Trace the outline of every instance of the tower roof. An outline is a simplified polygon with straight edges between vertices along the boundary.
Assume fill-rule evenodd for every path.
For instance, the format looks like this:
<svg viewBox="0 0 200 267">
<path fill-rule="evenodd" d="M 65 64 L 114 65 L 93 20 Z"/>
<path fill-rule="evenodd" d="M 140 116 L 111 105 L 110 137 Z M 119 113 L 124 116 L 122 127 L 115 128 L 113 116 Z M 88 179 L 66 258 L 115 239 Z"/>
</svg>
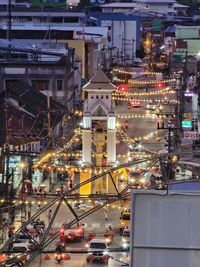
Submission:
<svg viewBox="0 0 200 267">
<path fill-rule="evenodd" d="M 83 86 L 82 90 L 87 91 L 97 90 L 114 91 L 116 90 L 116 86 L 113 85 L 110 81 L 106 75 L 102 70 L 98 70 L 89 81 L 86 85 Z"/>
</svg>

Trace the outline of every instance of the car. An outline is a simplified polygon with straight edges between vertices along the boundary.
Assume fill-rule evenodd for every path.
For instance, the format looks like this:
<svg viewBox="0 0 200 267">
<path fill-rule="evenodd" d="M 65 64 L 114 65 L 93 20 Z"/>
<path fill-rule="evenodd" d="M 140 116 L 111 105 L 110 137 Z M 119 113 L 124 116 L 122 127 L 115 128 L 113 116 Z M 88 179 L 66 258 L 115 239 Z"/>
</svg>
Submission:
<svg viewBox="0 0 200 267">
<path fill-rule="evenodd" d="M 30 250 L 30 243 L 28 242 L 23 242 L 25 243 L 19 242 L 14 242 L 12 245 L 12 247 L 11 252 L 14 253 L 28 253 Z"/>
<path fill-rule="evenodd" d="M 109 256 L 108 250 L 108 246 L 105 240 L 99 239 L 92 239 L 89 244 L 88 247 L 88 253 L 86 258 L 87 262 L 89 262 L 91 263 L 95 261 L 100 261 L 104 263 L 104 264 L 108 264 Z"/>
<path fill-rule="evenodd" d="M 129 249 L 130 245 L 130 228 L 126 228 L 123 230 L 121 242 L 123 250 L 124 249 Z"/>
<path fill-rule="evenodd" d="M 155 111 L 158 105 L 158 104 L 154 102 L 151 102 L 147 104 L 146 108 L 147 110 L 151 110 Z"/>
<path fill-rule="evenodd" d="M 68 229 L 62 228 L 61 228 L 60 232 L 61 236 L 60 234 L 60 240 L 65 239 L 65 241 L 69 242 L 76 241 L 81 241 L 84 237 L 84 225 L 80 226 Z"/>
<path fill-rule="evenodd" d="M 141 101 L 139 100 L 132 100 L 128 102 L 128 107 L 129 109 L 134 108 L 140 108 L 141 106 Z"/>
<path fill-rule="evenodd" d="M 130 211 L 129 209 L 127 210 L 128 209 L 124 210 L 121 212 L 120 221 L 120 234 L 122 235 L 123 232 L 125 228 L 131 227 L 130 226 Z"/>
</svg>

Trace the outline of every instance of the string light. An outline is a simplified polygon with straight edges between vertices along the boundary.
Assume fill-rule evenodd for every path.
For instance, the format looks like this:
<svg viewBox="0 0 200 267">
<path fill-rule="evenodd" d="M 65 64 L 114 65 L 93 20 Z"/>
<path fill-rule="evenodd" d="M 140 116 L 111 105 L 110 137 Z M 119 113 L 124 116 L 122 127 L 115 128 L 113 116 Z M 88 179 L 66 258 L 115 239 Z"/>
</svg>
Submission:
<svg viewBox="0 0 200 267">
<path fill-rule="evenodd" d="M 169 79 L 161 80 L 153 80 L 145 81 L 143 80 L 129 79 L 128 80 L 119 78 L 117 77 L 113 77 L 113 81 L 119 82 L 122 83 L 127 83 L 131 85 L 135 84 L 142 85 L 153 85 L 153 84 L 155 85 L 161 83 L 165 83 L 163 84 L 168 83 L 174 82 L 177 80 L 173 78 Z"/>
<path fill-rule="evenodd" d="M 157 114 L 139 114 L 129 115 L 125 114 L 125 115 L 116 114 L 116 117 L 119 119 L 126 119 L 141 118 L 145 118 L 143 119 L 147 118 L 151 118 L 153 119 L 158 116 L 155 115 Z"/>
<path fill-rule="evenodd" d="M 136 75 L 136 74 L 147 75 L 161 75 L 162 73 L 163 72 L 158 72 L 144 71 L 140 71 L 140 70 L 136 72 L 136 71 L 123 70 L 118 68 L 115 68 L 111 71 L 114 72 L 121 74 Z"/>
<path fill-rule="evenodd" d="M 155 91 L 149 92 L 133 92 L 135 93 L 129 92 L 123 92 L 119 91 L 119 90 L 114 93 L 113 95 L 116 96 L 139 96 L 137 97 L 141 96 L 145 96 L 158 95 L 171 94 L 175 94 L 175 91 L 172 91 L 172 89 L 169 89 L 167 86 L 167 88 Z"/>
<path fill-rule="evenodd" d="M 139 102 L 137 101 L 146 102 L 151 102 L 164 103 L 167 101 L 164 99 L 139 99 L 139 100 L 136 98 L 131 98 L 124 96 L 112 96 L 113 101 L 114 100 L 127 101 Z M 172 103 L 173 104 L 180 103 L 180 102 L 174 99 L 170 99 L 172 100 L 168 100 L 168 104 Z"/>
</svg>

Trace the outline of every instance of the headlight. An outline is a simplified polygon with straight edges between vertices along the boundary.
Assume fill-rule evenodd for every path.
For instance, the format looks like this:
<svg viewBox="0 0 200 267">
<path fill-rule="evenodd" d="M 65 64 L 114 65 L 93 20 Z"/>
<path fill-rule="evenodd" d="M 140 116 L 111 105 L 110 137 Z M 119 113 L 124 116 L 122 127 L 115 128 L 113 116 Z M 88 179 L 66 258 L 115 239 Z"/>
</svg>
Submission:
<svg viewBox="0 0 200 267">
<path fill-rule="evenodd" d="M 108 251 L 103 251 L 103 255 L 108 255 Z"/>
<path fill-rule="evenodd" d="M 128 244 L 127 243 L 123 243 L 122 246 L 123 248 L 127 248 L 128 246 Z"/>
</svg>

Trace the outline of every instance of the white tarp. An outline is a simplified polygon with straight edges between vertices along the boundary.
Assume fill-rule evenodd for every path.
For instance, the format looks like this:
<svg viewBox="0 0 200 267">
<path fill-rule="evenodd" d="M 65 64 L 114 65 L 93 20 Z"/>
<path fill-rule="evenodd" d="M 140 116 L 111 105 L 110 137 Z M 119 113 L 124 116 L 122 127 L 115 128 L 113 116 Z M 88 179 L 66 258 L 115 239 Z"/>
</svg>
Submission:
<svg viewBox="0 0 200 267">
<path fill-rule="evenodd" d="M 168 195 L 164 195 L 167 191 L 145 191 L 147 192 L 135 194 L 132 198 L 132 216 L 134 218 L 131 231 L 132 262 L 131 267 L 200 267 L 200 192 L 189 192 L 173 191 Z"/>
</svg>

